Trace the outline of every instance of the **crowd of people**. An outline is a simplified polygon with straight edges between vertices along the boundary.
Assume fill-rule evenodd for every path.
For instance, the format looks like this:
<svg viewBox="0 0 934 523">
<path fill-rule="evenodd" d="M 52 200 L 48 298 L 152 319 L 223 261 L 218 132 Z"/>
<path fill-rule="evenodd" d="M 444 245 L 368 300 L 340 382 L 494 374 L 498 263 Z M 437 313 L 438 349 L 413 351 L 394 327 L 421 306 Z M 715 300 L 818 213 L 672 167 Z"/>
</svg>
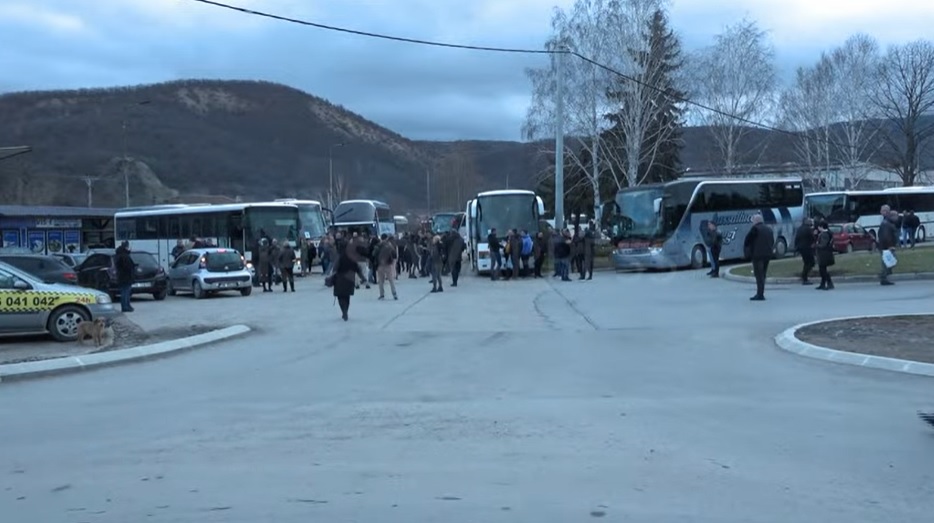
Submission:
<svg viewBox="0 0 934 523">
<path fill-rule="evenodd" d="M 801 256 L 803 266 L 800 276 L 802 285 L 811 285 L 810 274 L 816 265 L 820 277 L 820 283 L 815 289 L 828 291 L 835 288 L 828 269 L 835 264 L 834 238 L 827 221 L 805 218 L 796 232 L 794 242 L 795 253 Z M 903 216 L 888 205 L 883 205 L 880 210 L 881 220 L 876 239 L 876 246 L 880 253 L 880 266 L 879 279 L 881 286 L 895 285 L 889 278 L 897 261 L 894 253 L 897 246 L 914 248 L 915 232 L 920 223 L 915 215 L 907 210 Z M 744 240 L 744 257 L 751 261 L 756 285 L 756 294 L 749 299 L 763 302 L 769 263 L 774 257 L 775 237 L 773 229 L 765 224 L 761 214 L 754 214 L 751 219 L 753 224 Z M 719 258 L 724 239 L 716 224 L 710 221 L 705 240 L 711 265 L 708 275 L 715 278 L 719 276 Z"/>
</svg>

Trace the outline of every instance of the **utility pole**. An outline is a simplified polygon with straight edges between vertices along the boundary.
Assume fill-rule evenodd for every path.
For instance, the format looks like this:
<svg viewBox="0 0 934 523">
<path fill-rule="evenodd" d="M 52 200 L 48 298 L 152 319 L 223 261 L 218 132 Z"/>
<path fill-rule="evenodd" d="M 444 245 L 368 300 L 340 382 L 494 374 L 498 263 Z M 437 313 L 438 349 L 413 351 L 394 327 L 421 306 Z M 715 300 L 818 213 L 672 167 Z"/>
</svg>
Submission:
<svg viewBox="0 0 934 523">
<path fill-rule="evenodd" d="M 333 151 L 335 147 L 342 147 L 345 145 L 342 143 L 338 143 L 336 144 L 332 144 L 329 148 L 329 180 L 328 203 L 328 208 L 332 210 L 334 209 L 333 202 L 334 182 L 333 179 Z"/>
<path fill-rule="evenodd" d="M 87 207 L 89 208 L 93 207 L 93 184 L 101 178 L 99 177 L 94 177 L 87 175 L 82 178 L 86 184 L 87 188 Z"/>
<path fill-rule="evenodd" d="M 125 206 L 130 208 L 130 195 L 129 172 L 127 168 L 128 161 L 127 148 L 127 120 L 128 116 L 127 111 L 131 106 L 139 106 L 151 104 L 151 100 L 144 100 L 131 104 L 125 105 L 122 123 L 122 146 L 123 160 L 121 164 L 124 177 L 125 191 Z"/>
<path fill-rule="evenodd" d="M 559 230 L 564 229 L 564 131 L 563 127 L 564 121 L 564 62 L 567 49 L 563 42 L 558 46 L 556 99 L 555 146 L 556 150 L 555 155 L 555 227 Z"/>
</svg>

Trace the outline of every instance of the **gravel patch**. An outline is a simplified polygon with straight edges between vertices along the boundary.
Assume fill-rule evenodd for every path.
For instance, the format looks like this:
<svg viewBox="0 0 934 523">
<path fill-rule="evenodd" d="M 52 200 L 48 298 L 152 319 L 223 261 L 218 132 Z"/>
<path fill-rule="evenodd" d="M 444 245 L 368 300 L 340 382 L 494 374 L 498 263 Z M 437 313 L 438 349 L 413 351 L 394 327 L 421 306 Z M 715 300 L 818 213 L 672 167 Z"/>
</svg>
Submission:
<svg viewBox="0 0 934 523">
<path fill-rule="evenodd" d="M 826 322 L 808 326 L 798 330 L 795 335 L 801 341 L 836 350 L 869 355 L 901 359 L 934 364 L 934 315 L 914 315 L 912 316 L 898 316 L 861 318 Z"/>
</svg>

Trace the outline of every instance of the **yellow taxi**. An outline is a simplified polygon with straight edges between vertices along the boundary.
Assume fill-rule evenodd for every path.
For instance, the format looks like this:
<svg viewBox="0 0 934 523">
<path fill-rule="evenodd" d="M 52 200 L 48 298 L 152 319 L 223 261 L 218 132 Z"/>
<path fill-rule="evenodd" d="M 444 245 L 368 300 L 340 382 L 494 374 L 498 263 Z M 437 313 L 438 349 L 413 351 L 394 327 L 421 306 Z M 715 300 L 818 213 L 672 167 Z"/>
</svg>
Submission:
<svg viewBox="0 0 934 523">
<path fill-rule="evenodd" d="M 0 262 L 0 336 L 49 333 L 57 341 L 73 341 L 77 339 L 79 323 L 100 318 L 110 319 L 122 314 L 106 293 L 66 284 L 47 283 L 6 263 Z"/>
</svg>

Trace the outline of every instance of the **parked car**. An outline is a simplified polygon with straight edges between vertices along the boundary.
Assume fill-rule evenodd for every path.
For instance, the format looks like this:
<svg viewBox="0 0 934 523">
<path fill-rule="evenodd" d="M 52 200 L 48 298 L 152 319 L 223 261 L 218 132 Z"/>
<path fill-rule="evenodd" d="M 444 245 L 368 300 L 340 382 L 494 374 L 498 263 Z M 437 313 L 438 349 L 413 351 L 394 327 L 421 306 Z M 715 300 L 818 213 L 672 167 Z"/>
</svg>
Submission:
<svg viewBox="0 0 934 523">
<path fill-rule="evenodd" d="M 106 292 L 112 296 L 117 296 L 119 292 L 114 261 L 115 255 L 115 250 L 111 249 L 89 251 L 88 256 L 76 269 L 79 285 Z M 142 251 L 131 251 L 130 255 L 136 266 L 131 294 L 151 294 L 155 300 L 164 300 L 167 294 L 167 275 L 153 254 Z"/>
<path fill-rule="evenodd" d="M 833 224 L 828 227 L 833 236 L 834 251 L 842 253 L 847 253 L 862 250 L 871 251 L 875 249 L 875 238 L 867 231 L 856 223 L 848 223 L 844 224 Z"/>
<path fill-rule="evenodd" d="M 82 263 L 87 257 L 87 253 L 56 253 L 52 255 L 57 257 L 67 265 L 72 268 L 76 267 Z"/>
<path fill-rule="evenodd" d="M 237 250 L 222 248 L 199 248 L 182 252 L 170 266 L 168 273 L 168 291 L 172 296 L 179 292 L 191 292 L 196 299 L 200 299 L 211 293 L 223 291 L 239 291 L 242 296 L 249 296 L 253 290 L 252 275 L 243 256 Z"/>
<path fill-rule="evenodd" d="M 50 333 L 56 341 L 73 341 L 77 339 L 79 323 L 102 318 L 106 320 L 114 318 L 121 314 L 108 295 L 95 290 L 57 283 L 47 283 L 34 276 L 11 265 L 0 262 L 0 336 L 13 335 Z"/>
<path fill-rule="evenodd" d="M 0 254 L 0 261 L 4 262 L 32 275 L 42 281 L 48 283 L 56 283 L 78 285 L 78 280 L 76 272 L 57 258 L 53 256 L 30 254 L 16 254 L 10 255 L 4 254 Z"/>
</svg>

